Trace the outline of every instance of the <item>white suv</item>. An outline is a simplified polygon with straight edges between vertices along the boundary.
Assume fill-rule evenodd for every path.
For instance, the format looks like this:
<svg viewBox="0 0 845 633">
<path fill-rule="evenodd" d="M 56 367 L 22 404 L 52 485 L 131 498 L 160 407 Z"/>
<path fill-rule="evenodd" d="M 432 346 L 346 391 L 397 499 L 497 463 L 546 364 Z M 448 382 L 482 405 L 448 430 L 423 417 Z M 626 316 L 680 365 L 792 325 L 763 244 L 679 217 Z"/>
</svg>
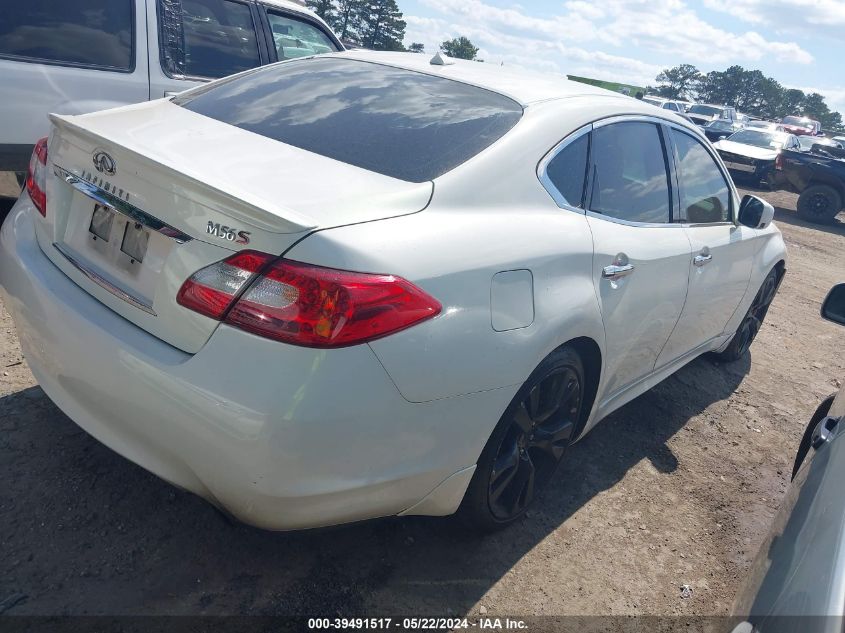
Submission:
<svg viewBox="0 0 845 633">
<path fill-rule="evenodd" d="M 202 82 L 280 60 L 344 49 L 342 44 L 324 21 L 302 5 L 285 0 L 64 0 L 58 3 L 47 0 L 28 0 L 5 12 L 0 23 L 0 84 L 3 88 L 3 98 L 0 102 L 0 171 L 25 172 L 35 141 L 49 132 L 48 113 L 79 114 L 163 97 L 188 89 Z"/>
</svg>

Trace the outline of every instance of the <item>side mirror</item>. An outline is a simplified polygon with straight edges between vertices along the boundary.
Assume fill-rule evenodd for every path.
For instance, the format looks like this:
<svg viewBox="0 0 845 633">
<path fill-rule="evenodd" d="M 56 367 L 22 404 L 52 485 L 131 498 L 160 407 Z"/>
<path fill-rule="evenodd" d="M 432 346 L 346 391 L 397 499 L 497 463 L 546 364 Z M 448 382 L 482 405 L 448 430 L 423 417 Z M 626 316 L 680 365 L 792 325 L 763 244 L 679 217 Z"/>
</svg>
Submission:
<svg viewBox="0 0 845 633">
<path fill-rule="evenodd" d="M 740 203 L 738 222 L 745 226 L 756 229 L 764 229 L 771 223 L 774 217 L 774 209 L 772 205 L 758 197 L 751 195 L 745 195 Z"/>
<path fill-rule="evenodd" d="M 832 288 L 823 302 L 821 310 L 821 316 L 825 319 L 841 325 L 845 325 L 845 283 L 840 283 Z"/>
</svg>

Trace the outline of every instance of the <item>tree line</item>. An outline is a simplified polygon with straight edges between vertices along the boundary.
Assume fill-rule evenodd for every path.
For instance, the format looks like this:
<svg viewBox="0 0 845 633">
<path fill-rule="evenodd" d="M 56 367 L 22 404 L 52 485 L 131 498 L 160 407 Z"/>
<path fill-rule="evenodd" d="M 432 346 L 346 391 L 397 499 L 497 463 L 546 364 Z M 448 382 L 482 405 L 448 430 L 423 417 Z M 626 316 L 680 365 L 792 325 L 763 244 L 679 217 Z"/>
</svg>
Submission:
<svg viewBox="0 0 845 633">
<path fill-rule="evenodd" d="M 395 0 L 306 0 L 308 7 L 329 24 L 342 41 L 373 50 L 425 52 L 424 43 L 411 43 L 406 49 L 403 43 L 406 24 Z M 467 37 L 457 37 L 441 43 L 440 50 L 452 57 L 474 60 L 479 50 Z"/>
<path fill-rule="evenodd" d="M 804 115 L 819 121 L 825 130 L 844 131 L 841 113 L 830 110 L 823 95 L 814 92 L 809 94 L 797 89 L 786 88 L 774 79 L 766 76 L 760 70 L 747 70 L 737 64 L 722 71 L 712 71 L 704 74 L 691 64 L 682 64 L 675 67 L 663 70 L 656 76 L 657 86 L 648 88 L 649 92 L 670 99 L 688 99 L 707 103 L 732 105 L 739 111 L 766 119 L 779 119 L 791 115 Z"/>
</svg>

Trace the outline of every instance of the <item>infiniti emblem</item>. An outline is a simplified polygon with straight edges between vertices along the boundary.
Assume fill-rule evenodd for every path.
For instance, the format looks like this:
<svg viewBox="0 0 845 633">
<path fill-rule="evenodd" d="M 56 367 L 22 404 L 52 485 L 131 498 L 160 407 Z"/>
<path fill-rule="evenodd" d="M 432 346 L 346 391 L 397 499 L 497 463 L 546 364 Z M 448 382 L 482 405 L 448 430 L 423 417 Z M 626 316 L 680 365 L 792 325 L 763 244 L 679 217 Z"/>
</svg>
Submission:
<svg viewBox="0 0 845 633">
<path fill-rule="evenodd" d="M 116 172 L 116 167 L 114 159 L 105 151 L 99 150 L 94 152 L 93 157 L 93 164 L 97 171 L 109 175 L 114 175 Z"/>
</svg>

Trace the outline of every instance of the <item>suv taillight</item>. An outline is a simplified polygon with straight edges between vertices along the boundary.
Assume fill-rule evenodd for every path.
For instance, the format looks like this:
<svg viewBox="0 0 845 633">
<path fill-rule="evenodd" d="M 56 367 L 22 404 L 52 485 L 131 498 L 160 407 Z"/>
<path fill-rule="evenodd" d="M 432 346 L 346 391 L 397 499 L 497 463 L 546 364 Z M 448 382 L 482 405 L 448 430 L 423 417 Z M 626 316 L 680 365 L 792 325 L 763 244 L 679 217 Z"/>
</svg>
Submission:
<svg viewBox="0 0 845 633">
<path fill-rule="evenodd" d="M 783 161 L 784 161 L 782 153 L 778 153 L 775 160 L 775 169 L 778 170 L 782 170 L 783 168 Z"/>
<path fill-rule="evenodd" d="M 26 181 L 26 190 L 33 203 L 41 214 L 46 217 L 46 191 L 47 169 L 46 165 L 47 161 L 47 138 L 42 138 L 35 144 L 29 165 Z"/>
<path fill-rule="evenodd" d="M 243 251 L 224 260 L 199 270 L 184 283 L 177 296 L 179 304 L 202 314 L 263 337 L 308 347 L 343 347 L 367 342 L 401 330 L 439 314 L 442 305 L 409 281 L 392 275 L 360 273 L 331 269 L 293 261 L 253 251 Z"/>
</svg>

